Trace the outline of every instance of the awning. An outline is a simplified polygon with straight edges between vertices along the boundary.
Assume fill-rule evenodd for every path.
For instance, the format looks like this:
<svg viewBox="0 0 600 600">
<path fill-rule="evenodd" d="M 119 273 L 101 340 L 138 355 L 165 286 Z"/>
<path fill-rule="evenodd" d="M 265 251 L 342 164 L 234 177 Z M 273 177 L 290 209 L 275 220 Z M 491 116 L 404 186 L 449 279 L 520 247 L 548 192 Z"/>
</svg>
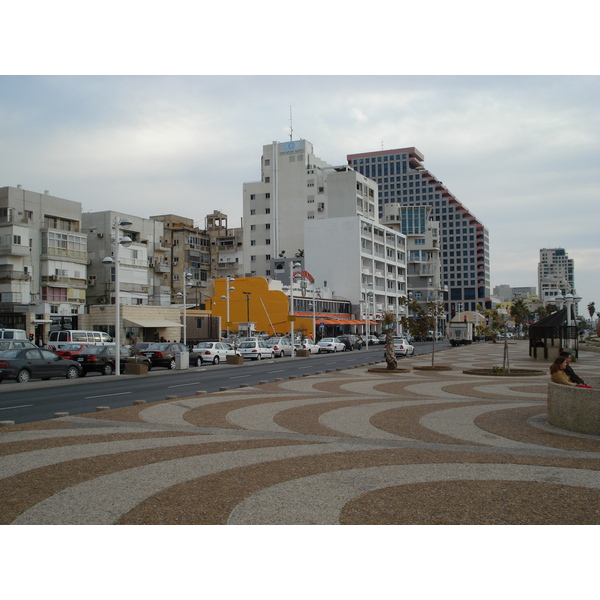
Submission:
<svg viewBox="0 0 600 600">
<path fill-rule="evenodd" d="M 158 328 L 177 327 L 181 328 L 184 326 L 180 323 L 164 320 L 140 319 L 134 320 L 126 318 L 122 318 L 125 325 L 130 326 L 146 328 Z"/>
</svg>

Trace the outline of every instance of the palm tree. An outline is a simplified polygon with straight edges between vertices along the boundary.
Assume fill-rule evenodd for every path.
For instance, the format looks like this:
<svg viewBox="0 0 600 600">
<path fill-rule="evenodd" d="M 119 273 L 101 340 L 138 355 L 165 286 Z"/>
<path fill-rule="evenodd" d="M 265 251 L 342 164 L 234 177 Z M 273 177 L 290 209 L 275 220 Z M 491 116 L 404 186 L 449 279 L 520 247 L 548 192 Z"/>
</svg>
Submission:
<svg viewBox="0 0 600 600">
<path fill-rule="evenodd" d="M 587 307 L 588 311 L 590 315 L 590 328 L 591 330 L 592 326 L 593 317 L 596 311 L 595 308 L 595 302 L 590 302 Z"/>
<path fill-rule="evenodd" d="M 390 312 L 383 313 L 382 324 L 385 330 L 386 339 L 385 344 L 385 358 L 388 370 L 395 370 L 397 367 L 397 360 L 395 354 L 394 345 L 392 340 L 394 333 L 392 326 L 395 320 L 395 315 Z"/>
<path fill-rule="evenodd" d="M 520 334 L 521 324 L 527 320 L 529 314 L 529 310 L 527 305 L 523 299 L 516 299 L 512 304 L 509 311 L 510 315 L 513 319 L 518 329 Z"/>
</svg>

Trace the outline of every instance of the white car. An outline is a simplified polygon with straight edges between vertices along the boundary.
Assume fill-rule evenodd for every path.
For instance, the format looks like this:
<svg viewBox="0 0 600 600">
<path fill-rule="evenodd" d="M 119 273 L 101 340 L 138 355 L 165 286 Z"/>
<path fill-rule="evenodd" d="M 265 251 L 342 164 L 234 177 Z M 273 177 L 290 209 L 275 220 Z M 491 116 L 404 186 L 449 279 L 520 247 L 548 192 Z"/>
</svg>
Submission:
<svg viewBox="0 0 600 600">
<path fill-rule="evenodd" d="M 240 343 L 237 350 L 239 355 L 243 356 L 245 358 L 249 358 L 253 360 L 259 360 L 265 358 L 274 358 L 274 350 L 261 341 L 245 341 Z"/>
<path fill-rule="evenodd" d="M 368 335 L 368 344 L 371 345 L 376 345 L 380 343 L 380 341 L 379 337 L 372 335 Z"/>
<path fill-rule="evenodd" d="M 273 349 L 275 357 L 282 357 L 285 355 L 292 356 L 293 348 L 291 343 L 288 338 L 278 337 L 268 338 L 264 343 L 268 346 Z"/>
<path fill-rule="evenodd" d="M 323 338 L 318 342 L 318 346 L 321 348 L 321 352 L 344 352 L 346 347 L 344 343 L 340 341 L 337 337 L 329 337 L 327 338 Z"/>
<path fill-rule="evenodd" d="M 414 347 L 405 339 L 394 335 L 393 341 L 395 356 L 410 356 L 414 355 Z"/>
<path fill-rule="evenodd" d="M 198 354 L 201 364 L 208 363 L 217 364 L 221 361 L 226 361 L 227 355 L 237 355 L 238 353 L 226 343 L 220 342 L 200 342 L 192 350 Z"/>
<path fill-rule="evenodd" d="M 314 341 L 310 339 L 306 339 L 301 341 L 297 341 L 295 344 L 296 350 L 309 350 L 311 354 L 317 354 L 321 352 L 321 347 L 313 342 Z"/>
</svg>

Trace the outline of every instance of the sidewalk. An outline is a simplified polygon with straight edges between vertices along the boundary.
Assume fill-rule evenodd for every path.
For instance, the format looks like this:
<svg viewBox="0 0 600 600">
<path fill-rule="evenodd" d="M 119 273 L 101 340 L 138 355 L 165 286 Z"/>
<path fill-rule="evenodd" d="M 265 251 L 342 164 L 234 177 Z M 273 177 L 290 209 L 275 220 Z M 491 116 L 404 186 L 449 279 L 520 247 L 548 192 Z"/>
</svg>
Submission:
<svg viewBox="0 0 600 600">
<path fill-rule="evenodd" d="M 543 370 L 543 376 L 487 377 L 463 374 L 464 369 L 502 365 L 503 344 L 481 343 L 436 353 L 436 365 L 451 365 L 453 371 L 423 372 L 412 367 L 431 365 L 431 355 L 398 360 L 410 373 L 392 375 L 367 372 L 369 366 L 169 401 L 0 428 L 0 524 L 600 524 L 600 436 L 581 435 L 555 429 L 546 423 L 545 414 L 549 364 L 533 362 L 527 355 L 527 341 L 509 343 L 511 367 Z M 600 354 L 582 351 L 574 369 L 583 378 L 600 374 Z"/>
</svg>

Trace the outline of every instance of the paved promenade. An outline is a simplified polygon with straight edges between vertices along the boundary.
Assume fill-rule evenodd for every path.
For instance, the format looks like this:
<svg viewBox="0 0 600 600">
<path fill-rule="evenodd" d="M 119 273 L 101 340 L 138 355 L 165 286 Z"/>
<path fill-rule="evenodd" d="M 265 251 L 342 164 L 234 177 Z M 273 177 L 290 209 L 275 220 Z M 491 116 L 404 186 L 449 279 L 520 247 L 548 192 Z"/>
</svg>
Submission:
<svg viewBox="0 0 600 600">
<path fill-rule="evenodd" d="M 198 378 L 198 394 L 187 398 L 0 428 L 0 524 L 600 524 L 600 437 L 574 434 L 548 426 L 545 416 L 549 364 L 533 362 L 527 355 L 527 341 L 509 343 L 511 367 L 544 370 L 543 376 L 488 377 L 465 374 L 462 370 L 502 365 L 503 344 L 481 343 L 436 353 L 436 364 L 452 366 L 452 370 L 432 372 L 413 368 L 432 364 L 430 355 L 398 360 L 410 372 L 393 375 L 369 372 L 369 366 L 209 394 L 202 393 L 202 374 Z M 600 375 L 600 353 L 582 352 L 573 369 L 582 377 Z"/>
</svg>

